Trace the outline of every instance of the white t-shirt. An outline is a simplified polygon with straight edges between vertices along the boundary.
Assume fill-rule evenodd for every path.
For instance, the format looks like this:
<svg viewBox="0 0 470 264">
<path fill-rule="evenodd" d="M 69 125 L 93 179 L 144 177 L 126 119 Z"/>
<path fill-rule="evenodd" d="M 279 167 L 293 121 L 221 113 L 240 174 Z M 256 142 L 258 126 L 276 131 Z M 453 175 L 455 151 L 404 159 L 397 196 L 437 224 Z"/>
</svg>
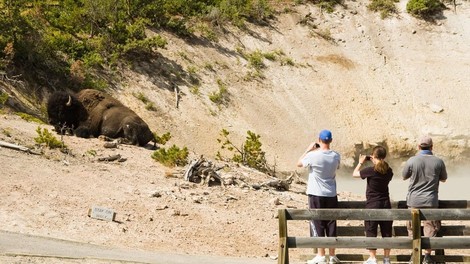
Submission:
<svg viewBox="0 0 470 264">
<path fill-rule="evenodd" d="M 334 197 L 337 195 L 336 186 L 336 171 L 339 167 L 340 163 L 340 154 L 334 151 L 330 150 L 316 150 L 308 152 L 302 160 L 303 167 L 308 167 L 309 171 L 309 175 L 308 180 L 307 189 L 306 193 L 317 196 L 330 197 Z"/>
</svg>

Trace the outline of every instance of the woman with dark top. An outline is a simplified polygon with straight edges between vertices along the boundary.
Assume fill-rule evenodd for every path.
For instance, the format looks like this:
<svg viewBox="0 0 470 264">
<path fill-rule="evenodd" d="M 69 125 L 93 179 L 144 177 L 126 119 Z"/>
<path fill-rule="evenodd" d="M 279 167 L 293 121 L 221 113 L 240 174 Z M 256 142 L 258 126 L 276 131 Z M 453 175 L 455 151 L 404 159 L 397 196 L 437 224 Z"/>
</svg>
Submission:
<svg viewBox="0 0 470 264">
<path fill-rule="evenodd" d="M 366 209 L 390 209 L 391 205 L 388 186 L 393 176 L 393 171 L 389 166 L 385 159 L 387 153 L 385 148 L 381 146 L 377 146 L 373 148 L 372 155 L 368 156 L 364 155 L 360 155 L 358 164 L 355 168 L 353 174 L 355 178 L 367 179 L 366 200 Z M 377 237 L 379 224 L 382 237 L 392 237 L 392 227 L 393 221 L 365 221 L 365 231 L 367 237 Z M 377 264 L 376 253 L 376 249 L 369 249 L 369 253 L 370 257 L 363 264 Z M 390 264 L 390 249 L 384 249 L 384 264 Z M 369 159 L 374 165 L 361 170 L 361 166 Z"/>
</svg>

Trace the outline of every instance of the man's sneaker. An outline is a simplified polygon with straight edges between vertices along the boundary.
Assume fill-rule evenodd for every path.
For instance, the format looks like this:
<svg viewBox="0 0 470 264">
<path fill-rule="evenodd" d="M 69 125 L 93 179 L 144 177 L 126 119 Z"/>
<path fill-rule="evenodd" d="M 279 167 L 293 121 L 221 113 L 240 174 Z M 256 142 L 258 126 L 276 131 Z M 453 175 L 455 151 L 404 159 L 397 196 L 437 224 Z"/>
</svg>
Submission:
<svg viewBox="0 0 470 264">
<path fill-rule="evenodd" d="M 362 263 L 364 264 L 377 264 L 377 260 L 374 258 L 369 258 L 364 262 Z"/>
<path fill-rule="evenodd" d="M 435 262 L 431 259 L 430 255 L 425 255 L 423 260 L 422 263 L 423 264 L 435 264 Z"/>
<path fill-rule="evenodd" d="M 391 258 L 384 258 L 383 260 L 383 264 L 391 264 L 390 259 Z"/>
<path fill-rule="evenodd" d="M 329 264 L 340 263 L 342 262 L 335 256 L 330 256 L 329 260 Z"/>
<path fill-rule="evenodd" d="M 324 256 L 320 256 L 318 255 L 316 256 L 312 259 L 307 261 L 307 264 L 327 264 L 326 257 Z"/>
</svg>

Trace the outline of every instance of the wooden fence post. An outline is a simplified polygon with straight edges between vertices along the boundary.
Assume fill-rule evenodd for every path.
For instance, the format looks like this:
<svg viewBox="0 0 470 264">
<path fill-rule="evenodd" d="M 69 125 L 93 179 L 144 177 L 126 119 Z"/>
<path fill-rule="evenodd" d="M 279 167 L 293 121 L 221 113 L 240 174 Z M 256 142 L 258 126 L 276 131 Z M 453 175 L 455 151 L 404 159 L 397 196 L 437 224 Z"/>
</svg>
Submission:
<svg viewBox="0 0 470 264">
<path fill-rule="evenodd" d="M 288 250 L 287 237 L 288 237 L 287 230 L 287 224 L 286 209 L 279 209 L 278 211 L 279 227 L 279 249 L 278 264 L 288 264 L 289 262 Z"/>
<path fill-rule="evenodd" d="M 412 224 L 413 244 L 412 259 L 411 259 L 414 264 L 419 264 L 420 262 L 422 249 L 421 242 L 421 224 L 420 213 L 419 209 L 412 209 L 411 213 L 412 215 Z"/>
</svg>

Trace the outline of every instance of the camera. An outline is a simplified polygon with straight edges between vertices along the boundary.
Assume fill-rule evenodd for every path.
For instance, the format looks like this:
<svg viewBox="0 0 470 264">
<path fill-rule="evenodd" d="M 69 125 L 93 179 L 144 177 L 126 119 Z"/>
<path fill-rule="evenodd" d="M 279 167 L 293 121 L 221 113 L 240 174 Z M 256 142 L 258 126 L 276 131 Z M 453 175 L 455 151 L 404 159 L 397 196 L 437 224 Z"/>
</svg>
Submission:
<svg viewBox="0 0 470 264">
<path fill-rule="evenodd" d="M 366 160 L 371 160 L 371 156 L 370 155 L 366 155 L 365 161 Z"/>
<path fill-rule="evenodd" d="M 314 144 L 315 149 L 320 147 L 321 146 L 317 143 Z"/>
</svg>

